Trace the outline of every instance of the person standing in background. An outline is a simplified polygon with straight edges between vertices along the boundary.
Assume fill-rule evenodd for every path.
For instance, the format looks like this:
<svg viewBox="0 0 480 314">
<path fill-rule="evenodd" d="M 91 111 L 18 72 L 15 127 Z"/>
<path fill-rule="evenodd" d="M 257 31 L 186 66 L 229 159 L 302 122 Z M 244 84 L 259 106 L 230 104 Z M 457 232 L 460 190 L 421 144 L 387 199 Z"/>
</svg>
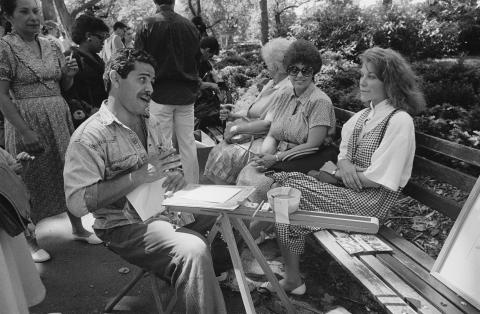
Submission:
<svg viewBox="0 0 480 314">
<path fill-rule="evenodd" d="M 125 48 L 123 40 L 128 26 L 122 22 L 116 22 L 113 26 L 113 32 L 109 38 L 105 40 L 103 49 L 100 54 L 101 57 L 104 61 L 106 63 L 114 53 L 120 49 Z"/>
<path fill-rule="evenodd" d="M 134 40 L 133 42 L 134 36 L 134 30 L 130 27 L 127 28 L 124 38 L 124 42 L 125 48 L 133 48 L 134 46 Z"/>
<path fill-rule="evenodd" d="M 71 55 L 77 62 L 80 71 L 75 76 L 73 85 L 68 91 L 64 92 L 64 96 L 69 104 L 74 124 L 76 128 L 87 118 L 99 109 L 103 101 L 108 97 L 103 80 L 103 73 L 105 68 L 105 64 L 98 54 L 102 49 L 105 40 L 108 36 L 109 28 L 102 20 L 93 16 L 84 14 L 78 17 L 75 21 L 72 28 L 72 38 L 79 47 L 72 47 L 65 53 L 66 57 Z"/>
<path fill-rule="evenodd" d="M 201 56 L 199 34 L 194 24 L 187 19 L 174 12 L 175 0 L 154 0 L 157 7 L 157 15 L 145 18 L 138 28 L 135 39 L 135 48 L 147 51 L 157 60 L 159 72 L 155 82 L 150 113 L 160 120 L 163 132 L 167 139 L 176 138 L 186 180 L 189 183 L 198 183 L 199 177 L 199 170 L 196 147 L 193 131 L 194 127 L 194 106 L 200 87 L 200 81 L 198 70 Z"/>
<path fill-rule="evenodd" d="M 47 38 L 52 40 L 57 43 L 63 53 L 65 51 L 63 47 L 63 45 L 60 39 L 60 32 L 59 25 L 55 22 L 51 20 L 47 20 L 46 22 L 45 20 L 42 30 L 42 34 Z"/>
</svg>

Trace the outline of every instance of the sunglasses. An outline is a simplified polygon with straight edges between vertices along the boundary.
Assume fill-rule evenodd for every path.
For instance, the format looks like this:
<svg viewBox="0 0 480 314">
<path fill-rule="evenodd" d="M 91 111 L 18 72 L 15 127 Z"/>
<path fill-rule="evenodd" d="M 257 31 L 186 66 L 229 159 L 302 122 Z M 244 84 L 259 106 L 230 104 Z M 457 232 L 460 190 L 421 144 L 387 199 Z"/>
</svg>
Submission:
<svg viewBox="0 0 480 314">
<path fill-rule="evenodd" d="M 287 68 L 287 73 L 290 75 L 297 76 L 299 72 L 301 72 L 303 76 L 309 76 L 313 75 L 313 68 L 311 67 L 305 67 L 301 69 L 296 66 L 292 65 Z"/>
</svg>

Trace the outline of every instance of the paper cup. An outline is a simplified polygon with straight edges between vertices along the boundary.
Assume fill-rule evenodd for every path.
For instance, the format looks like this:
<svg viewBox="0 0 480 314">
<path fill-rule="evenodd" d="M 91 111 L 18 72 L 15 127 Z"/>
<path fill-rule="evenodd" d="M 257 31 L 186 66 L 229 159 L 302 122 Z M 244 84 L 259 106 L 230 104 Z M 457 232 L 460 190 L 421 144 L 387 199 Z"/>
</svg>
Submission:
<svg viewBox="0 0 480 314">
<path fill-rule="evenodd" d="M 279 198 L 288 200 L 288 212 L 291 213 L 297 210 L 300 202 L 301 192 L 297 189 L 289 187 L 278 187 L 273 189 L 272 189 L 267 192 L 267 198 L 271 208 L 275 210 L 274 202 L 274 198 Z"/>
</svg>

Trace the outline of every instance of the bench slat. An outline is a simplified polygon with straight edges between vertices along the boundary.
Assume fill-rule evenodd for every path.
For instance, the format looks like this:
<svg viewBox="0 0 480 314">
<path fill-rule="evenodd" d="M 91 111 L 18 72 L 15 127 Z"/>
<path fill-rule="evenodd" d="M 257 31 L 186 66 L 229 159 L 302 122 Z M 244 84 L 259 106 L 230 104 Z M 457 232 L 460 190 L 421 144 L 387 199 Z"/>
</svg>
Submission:
<svg viewBox="0 0 480 314">
<path fill-rule="evenodd" d="M 445 182 L 454 186 L 464 191 L 470 191 L 473 187 L 476 181 L 475 177 L 469 175 L 436 162 L 427 159 L 419 156 L 415 156 L 414 164 L 413 169 L 414 173 L 433 177 L 441 181 Z"/>
<path fill-rule="evenodd" d="M 441 313 L 434 305 L 429 302 L 415 291 L 413 288 L 408 285 L 400 278 L 386 266 L 381 263 L 377 258 L 371 255 L 365 255 L 363 256 L 359 256 L 360 259 L 385 282 L 388 284 L 391 283 L 390 288 L 395 291 L 404 298 L 409 298 L 414 299 L 420 301 L 421 306 L 420 307 L 421 313 L 426 314 Z"/>
<path fill-rule="evenodd" d="M 372 294 L 386 309 L 389 313 L 398 314 L 415 313 L 415 311 L 410 307 L 391 289 L 371 271 L 361 261 L 356 258 L 353 258 L 340 247 L 333 236 L 326 230 L 315 232 L 314 236 L 327 251 L 339 262 L 341 266 L 352 272 L 355 278 L 361 282 Z"/>
<path fill-rule="evenodd" d="M 458 203 L 446 198 L 442 197 L 431 190 L 426 188 L 421 185 L 414 182 L 410 181 L 406 186 L 402 192 L 407 195 L 413 198 L 431 208 L 438 211 L 451 218 L 454 219 L 458 216 L 462 208 Z"/>
<path fill-rule="evenodd" d="M 478 314 L 480 311 L 476 309 L 471 305 L 427 272 L 410 258 L 400 251 L 394 251 L 394 254 L 377 254 L 377 258 L 379 259 L 401 278 L 419 292 L 427 299 L 438 307 L 442 311 L 449 314 L 460 313 L 473 313 Z M 459 304 L 464 304 L 461 310 L 456 306 L 462 306 Z"/>
<path fill-rule="evenodd" d="M 401 237 L 391 229 L 385 226 L 381 226 L 378 236 L 379 236 L 381 240 L 403 252 L 410 256 L 421 266 L 427 271 L 429 272 L 432 268 L 434 264 L 435 260 L 419 248 L 407 240 Z"/>
<path fill-rule="evenodd" d="M 442 139 L 420 132 L 416 132 L 416 145 L 423 147 L 434 152 L 440 153 L 449 157 L 461 160 L 467 163 L 480 167 L 480 150 L 446 140 Z"/>
</svg>

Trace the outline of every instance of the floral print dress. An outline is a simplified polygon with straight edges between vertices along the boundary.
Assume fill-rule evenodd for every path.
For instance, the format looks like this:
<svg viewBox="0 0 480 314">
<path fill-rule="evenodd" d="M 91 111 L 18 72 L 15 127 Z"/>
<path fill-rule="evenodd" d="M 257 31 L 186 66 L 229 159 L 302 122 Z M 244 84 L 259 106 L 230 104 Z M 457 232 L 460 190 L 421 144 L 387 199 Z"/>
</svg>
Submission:
<svg viewBox="0 0 480 314">
<path fill-rule="evenodd" d="M 66 63 L 60 48 L 54 42 L 45 38 L 37 37 L 41 50 L 41 59 L 24 42 L 19 35 L 12 33 L 0 38 L 0 80 L 9 82 L 12 99 L 25 122 L 38 136 L 41 144 L 45 149 L 44 153 L 38 156 L 26 166 L 22 177 L 31 194 L 32 208 L 32 219 L 35 223 L 43 218 L 57 214 L 66 210 L 63 182 L 63 170 L 65 153 L 73 130 L 73 125 L 68 106 L 61 94 L 60 83 L 62 74 L 61 67 Z M 5 131 L 6 148 L 13 156 L 24 150 L 21 134 L 6 120 Z"/>
</svg>

